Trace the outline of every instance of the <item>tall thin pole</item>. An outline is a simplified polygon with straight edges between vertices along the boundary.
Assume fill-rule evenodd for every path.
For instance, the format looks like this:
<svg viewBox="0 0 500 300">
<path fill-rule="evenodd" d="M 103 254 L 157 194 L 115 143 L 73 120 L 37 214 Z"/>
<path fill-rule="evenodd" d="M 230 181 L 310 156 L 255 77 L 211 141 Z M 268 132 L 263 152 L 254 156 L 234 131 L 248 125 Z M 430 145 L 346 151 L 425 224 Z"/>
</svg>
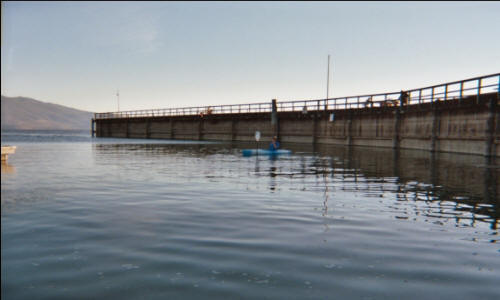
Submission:
<svg viewBox="0 0 500 300">
<path fill-rule="evenodd" d="M 120 109 L 119 96 L 119 90 L 117 90 L 117 95 L 116 93 L 117 98 L 118 110 L 119 113 Z"/>
<path fill-rule="evenodd" d="M 334 68 L 334 66 L 332 66 L 331 69 L 332 77 L 331 75 L 332 79 L 331 81 L 333 82 Z M 333 92 L 333 84 L 331 84 L 331 89 L 332 91 Z M 332 95 L 334 94 L 332 92 Z"/>
<path fill-rule="evenodd" d="M 330 67 L 330 53 L 328 56 L 327 76 L 327 90 L 326 99 L 330 98 L 329 97 L 329 83 Z"/>
</svg>

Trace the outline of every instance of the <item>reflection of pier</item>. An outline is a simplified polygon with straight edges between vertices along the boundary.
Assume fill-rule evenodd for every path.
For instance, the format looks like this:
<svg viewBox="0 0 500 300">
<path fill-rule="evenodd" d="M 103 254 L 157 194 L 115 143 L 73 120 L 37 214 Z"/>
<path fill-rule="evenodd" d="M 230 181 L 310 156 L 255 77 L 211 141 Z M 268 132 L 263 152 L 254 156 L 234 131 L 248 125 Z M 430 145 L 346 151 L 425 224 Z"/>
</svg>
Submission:
<svg viewBox="0 0 500 300">
<path fill-rule="evenodd" d="M 322 213 L 326 216 L 335 204 L 335 193 L 339 191 L 347 191 L 376 202 L 385 201 L 384 208 L 389 210 L 397 219 L 418 220 L 445 224 L 452 222 L 457 226 L 467 226 L 474 227 L 480 223 L 487 223 L 493 229 L 497 228 L 500 218 L 500 168 L 493 157 L 489 158 L 481 156 L 446 153 L 433 153 L 415 150 L 395 150 L 380 148 L 333 146 L 327 145 L 285 144 L 285 148 L 292 149 L 294 153 L 304 153 L 284 160 L 264 158 L 255 159 L 255 163 L 249 168 L 248 162 L 235 160 L 231 167 L 232 173 L 246 176 L 265 177 L 268 189 L 275 191 L 282 189 L 284 182 L 290 182 L 287 178 L 293 179 L 294 187 L 298 192 L 308 189 L 315 189 L 323 194 Z M 157 157 L 177 155 L 191 157 L 194 152 L 196 157 L 205 158 L 199 162 L 210 164 L 212 155 L 241 155 L 237 148 L 247 148 L 253 144 L 236 143 L 228 144 L 94 144 L 94 154 L 98 163 L 105 156 L 108 161 L 110 154 L 114 155 L 117 161 L 123 161 L 132 154 L 153 160 Z M 200 169 L 211 169 L 210 167 L 200 165 Z M 313 181 L 316 186 L 310 186 Z"/>
<path fill-rule="evenodd" d="M 272 170 L 262 176 L 273 176 L 273 189 L 279 188 L 277 177 L 305 178 L 316 178 L 316 188 L 324 192 L 323 210 L 326 211 L 329 198 L 334 198 L 335 191 L 345 191 L 380 202 L 384 200 L 396 219 L 415 220 L 419 219 L 438 224 L 453 222 L 457 226 L 475 227 L 479 223 L 489 223 L 492 229 L 497 229 L 500 218 L 500 201 L 498 193 L 500 189 L 500 166 L 496 165 L 495 158 L 447 153 L 430 153 L 425 151 L 409 150 L 396 151 L 389 149 L 361 147 L 352 147 L 310 146 L 302 145 L 295 148 L 291 145 L 285 145 L 297 152 L 315 152 L 314 156 L 303 156 L 288 169 L 284 165 L 280 165 L 280 171 Z"/>
<path fill-rule="evenodd" d="M 490 224 L 493 229 L 497 228 L 500 217 L 500 201 L 498 193 L 500 189 L 500 166 L 496 165 L 494 158 L 446 153 L 434 153 L 412 150 L 405 150 L 395 151 L 387 149 L 373 149 L 361 147 L 335 147 L 318 147 L 317 151 L 335 158 L 336 166 L 332 166 L 330 176 L 338 184 L 340 189 L 353 192 L 359 192 L 368 197 L 384 197 L 388 194 L 396 194 L 396 201 L 392 206 L 397 218 L 404 219 L 413 219 L 425 217 L 427 221 L 444 223 L 453 220 L 457 226 L 474 226 L 478 222 L 485 222 Z"/>
</svg>

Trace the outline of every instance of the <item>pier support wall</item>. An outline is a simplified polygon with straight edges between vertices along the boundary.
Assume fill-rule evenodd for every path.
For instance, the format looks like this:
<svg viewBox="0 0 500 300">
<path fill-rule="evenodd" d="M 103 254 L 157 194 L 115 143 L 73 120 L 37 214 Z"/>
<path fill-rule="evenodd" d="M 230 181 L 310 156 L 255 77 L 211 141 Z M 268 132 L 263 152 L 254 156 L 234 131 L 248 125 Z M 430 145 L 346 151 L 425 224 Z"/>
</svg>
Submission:
<svg viewBox="0 0 500 300">
<path fill-rule="evenodd" d="M 224 114 L 158 117 L 119 118 L 95 119 L 95 132 L 97 137 L 169 139 L 220 141 L 254 141 L 254 131 L 261 131 L 261 141 L 269 141 L 273 135 L 278 135 L 283 143 L 305 143 L 347 145 L 375 147 L 385 147 L 426 150 L 436 152 L 449 152 L 475 154 L 489 156 L 500 156 L 499 140 L 500 140 L 499 128 L 498 93 L 492 93 L 476 97 L 396 107 L 384 107 L 334 110 L 322 110 L 302 112 L 294 111 L 267 113 L 240 113 Z"/>
</svg>

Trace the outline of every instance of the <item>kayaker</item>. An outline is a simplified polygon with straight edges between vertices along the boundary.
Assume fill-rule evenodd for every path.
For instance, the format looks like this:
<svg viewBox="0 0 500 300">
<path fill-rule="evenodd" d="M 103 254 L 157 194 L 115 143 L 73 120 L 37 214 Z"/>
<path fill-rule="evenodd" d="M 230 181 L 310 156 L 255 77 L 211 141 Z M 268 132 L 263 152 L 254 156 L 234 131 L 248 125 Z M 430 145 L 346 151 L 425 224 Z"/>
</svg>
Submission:
<svg viewBox="0 0 500 300">
<path fill-rule="evenodd" d="M 280 144 L 277 140 L 277 136 L 273 136 L 272 140 L 269 146 L 269 150 L 272 151 L 278 150 L 280 146 Z"/>
</svg>

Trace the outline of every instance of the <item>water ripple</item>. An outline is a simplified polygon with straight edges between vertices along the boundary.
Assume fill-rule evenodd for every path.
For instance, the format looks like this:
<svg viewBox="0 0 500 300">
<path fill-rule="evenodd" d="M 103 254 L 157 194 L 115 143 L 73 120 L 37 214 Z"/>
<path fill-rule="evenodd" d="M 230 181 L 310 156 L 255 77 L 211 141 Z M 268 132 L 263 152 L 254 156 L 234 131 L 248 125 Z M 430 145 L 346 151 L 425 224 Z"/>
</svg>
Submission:
<svg viewBox="0 0 500 300">
<path fill-rule="evenodd" d="M 78 141 L 59 142 L 56 152 L 52 143 L 19 143 L 18 152 L 8 160 L 16 167 L 16 174 L 2 174 L 2 298 L 39 299 L 69 298 L 172 299 L 288 299 L 441 299 L 450 297 L 473 299 L 495 299 L 500 297 L 497 286 L 500 275 L 497 186 L 498 168 L 468 167 L 484 164 L 469 156 L 457 158 L 443 155 L 437 162 L 419 152 L 401 152 L 397 157 L 390 151 L 368 149 L 348 151 L 331 147 L 321 152 L 307 151 L 282 158 L 242 157 L 238 148 L 230 145 L 152 143 L 145 141 L 112 140 L 101 143 Z M 464 168 L 477 176 L 454 178 Z M 458 162 L 473 160 L 465 167 Z M 450 170 L 444 173 L 439 165 Z"/>
</svg>

